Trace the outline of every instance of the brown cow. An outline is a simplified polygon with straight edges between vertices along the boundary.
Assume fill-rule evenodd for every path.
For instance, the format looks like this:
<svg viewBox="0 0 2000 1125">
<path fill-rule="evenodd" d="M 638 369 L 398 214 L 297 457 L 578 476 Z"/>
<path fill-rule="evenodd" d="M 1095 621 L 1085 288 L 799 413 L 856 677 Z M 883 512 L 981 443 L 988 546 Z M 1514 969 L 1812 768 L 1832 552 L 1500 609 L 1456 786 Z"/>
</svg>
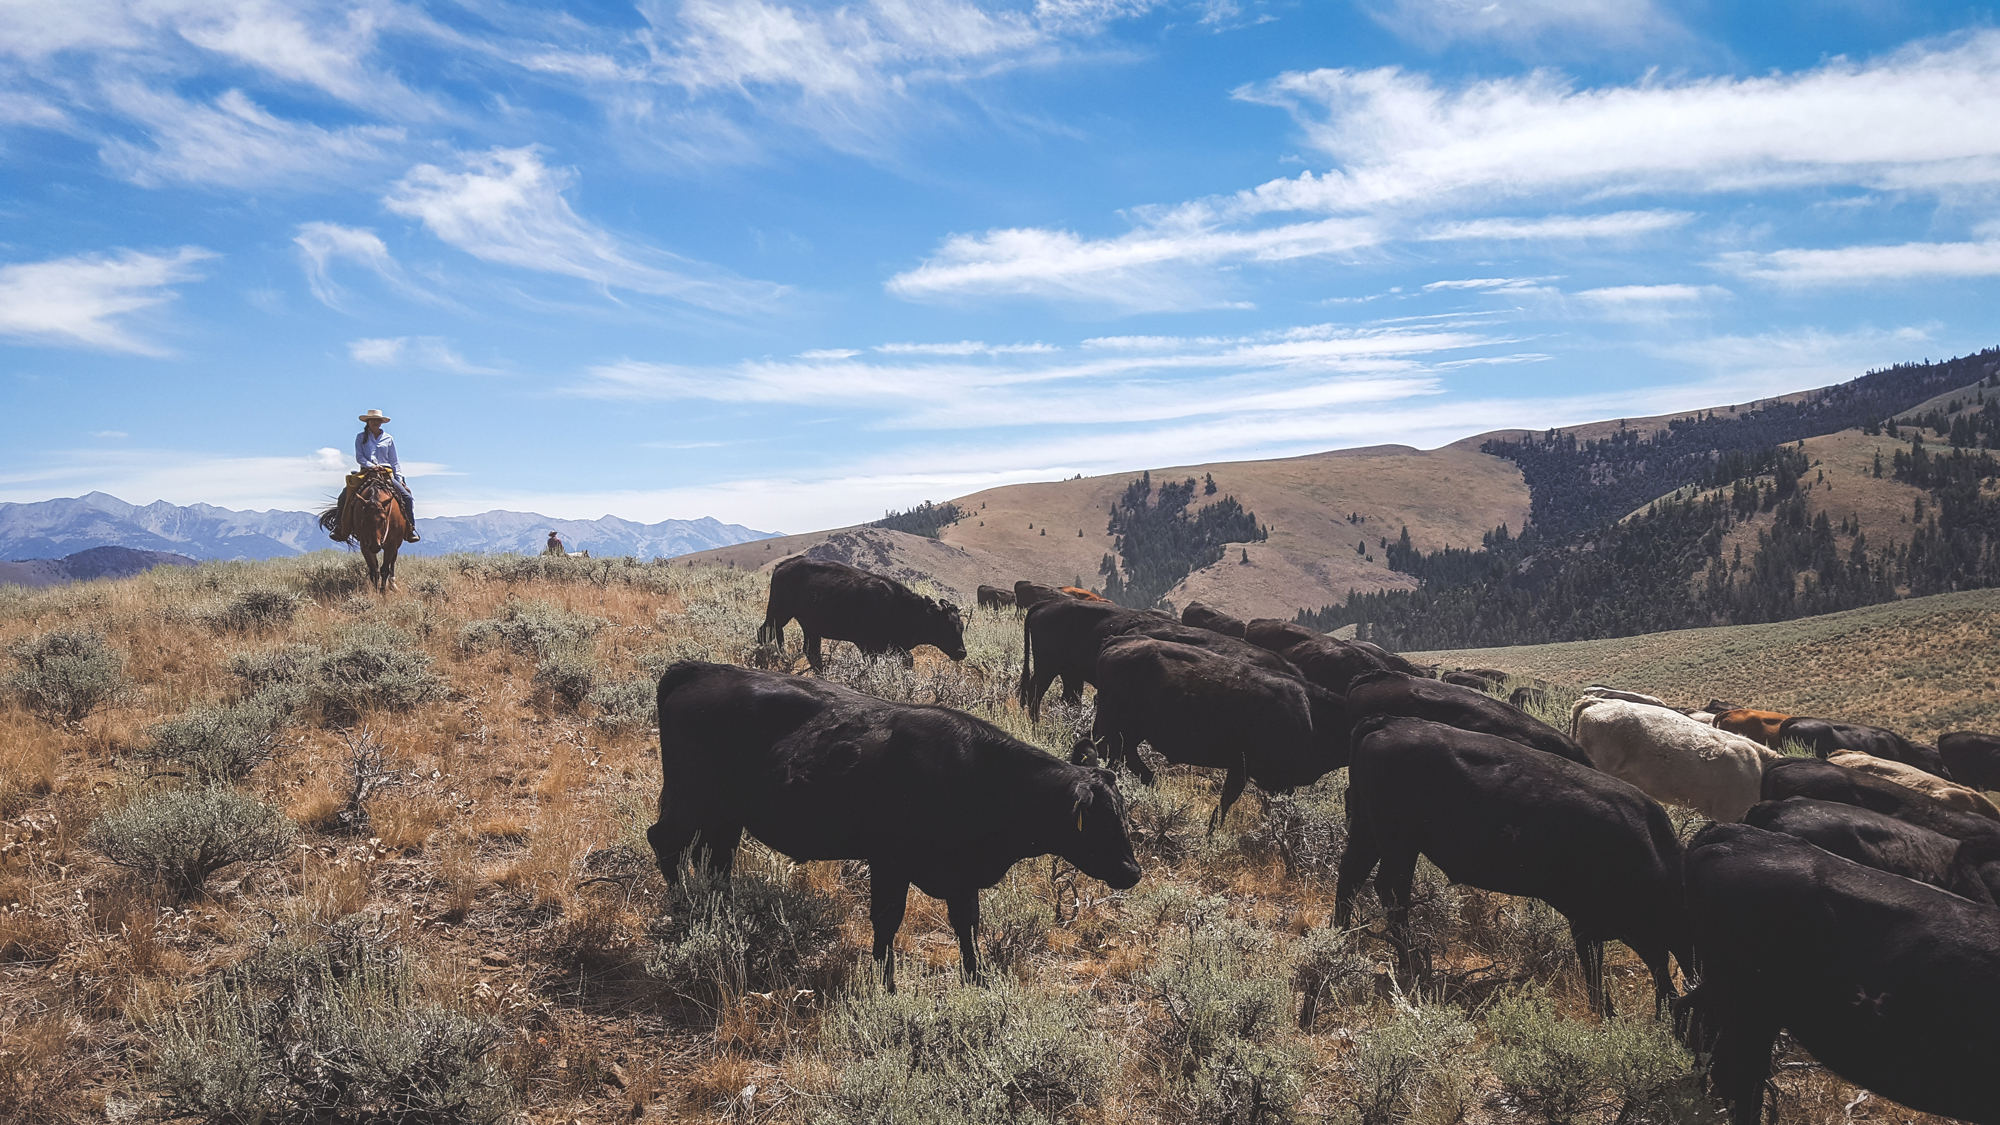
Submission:
<svg viewBox="0 0 2000 1125">
<path fill-rule="evenodd" d="M 1793 716 L 1780 713 L 1744 708 L 1737 708 L 1716 714 L 1713 726 L 1749 738 L 1769 747 L 1778 748 L 1780 743 L 1779 732 L 1784 722 Z"/>
<path fill-rule="evenodd" d="M 1060 591 L 1054 587 L 1024 579 L 1016 582 L 1014 588 L 1017 606 L 1024 611 L 1043 601 L 1059 596 Z"/>
<path fill-rule="evenodd" d="M 1004 608 L 1013 608 L 1016 603 L 1016 595 L 1012 592 L 998 587 L 982 584 L 977 587 L 977 603 L 980 608 L 991 608 L 996 610 Z"/>
<path fill-rule="evenodd" d="M 1080 600 L 1088 601 L 1105 602 L 1109 600 L 1091 591 L 1073 586 L 1058 587 L 1061 593 Z"/>
</svg>

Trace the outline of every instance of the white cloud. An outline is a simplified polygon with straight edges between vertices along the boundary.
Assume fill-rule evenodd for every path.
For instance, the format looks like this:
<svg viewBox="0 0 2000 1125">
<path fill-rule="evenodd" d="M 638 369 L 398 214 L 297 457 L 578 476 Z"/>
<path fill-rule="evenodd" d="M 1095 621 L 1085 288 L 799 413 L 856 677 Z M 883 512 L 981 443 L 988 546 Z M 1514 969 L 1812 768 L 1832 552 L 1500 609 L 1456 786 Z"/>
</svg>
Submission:
<svg viewBox="0 0 2000 1125">
<path fill-rule="evenodd" d="M 1707 304 L 1731 298 L 1730 291 L 1719 286 L 1699 286 L 1683 284 L 1613 286 L 1584 290 L 1574 294 L 1574 299 L 1604 319 L 1631 322 L 1653 322 L 1699 314 Z"/>
<path fill-rule="evenodd" d="M 1555 194 L 1600 198 L 1643 192 L 1735 192 L 1796 185 L 1932 190 L 2000 184 L 2000 31 L 1980 31 L 1945 42 L 1920 44 L 1864 64 L 1840 56 L 1806 72 L 1742 78 L 1645 79 L 1633 85 L 1580 90 L 1552 71 L 1478 82 L 1453 90 L 1396 68 L 1297 72 L 1238 89 L 1237 98 L 1289 109 L 1313 145 L 1341 166 L 1323 174 L 1274 181 L 1205 207 L 1241 216 L 1280 211 L 1340 212 L 1418 209 Z"/>
<path fill-rule="evenodd" d="M 595 397 L 868 408 L 875 427 L 890 429 L 954 429 L 1065 424 L 1094 426 L 1262 411 L 1314 409 L 1437 393 L 1440 385 L 1425 365 L 1429 358 L 1508 342 L 1504 338 L 1426 325 L 1364 328 L 1311 325 L 1244 336 L 1089 340 L 1083 358 L 1070 358 L 1055 350 L 975 358 L 970 354 L 891 352 L 883 360 L 750 361 L 716 368 L 629 360 L 592 367 L 574 393 Z M 925 388 L 921 397 L 906 393 L 912 385 Z"/>
<path fill-rule="evenodd" d="M 1060 351 L 1058 346 L 1041 343 L 990 345 L 980 341 L 967 340 L 953 343 L 888 343 L 875 346 L 873 350 L 888 354 L 954 355 L 958 356 L 981 355 L 1028 354 Z"/>
<path fill-rule="evenodd" d="M 1148 228 L 1115 238 L 1087 240 L 1072 232 L 1031 229 L 994 230 L 982 235 L 953 235 L 917 268 L 897 274 L 887 282 L 888 291 L 909 299 L 942 299 L 982 295 L 1056 298 L 1133 311 L 1165 311 L 1229 305 L 1212 273 L 1191 277 L 1185 268 L 1235 260 L 1271 262 L 1348 254 L 1378 245 L 1384 237 L 1377 223 L 1356 219 L 1331 219 L 1255 230 L 1167 229 Z"/>
<path fill-rule="evenodd" d="M 111 255 L 81 255 L 41 262 L 0 266 L 0 335 L 30 342 L 147 355 L 164 355 L 167 350 L 130 333 L 122 322 L 130 315 L 162 305 L 176 297 L 169 285 L 199 279 L 192 264 L 216 256 L 198 247 L 185 247 L 169 256 L 124 250 Z"/>
<path fill-rule="evenodd" d="M 851 358 L 863 354 L 857 349 L 812 349 L 797 354 L 797 358 L 809 360 L 835 360 Z"/>
<path fill-rule="evenodd" d="M 399 144 L 405 135 L 399 127 L 351 126 L 335 130 L 280 118 L 258 106 L 239 90 L 228 90 L 210 103 L 189 102 L 173 94 L 131 84 L 115 84 L 105 91 L 111 106 L 146 130 L 150 146 L 119 138 L 106 140 L 99 154 L 116 172 L 143 186 L 156 187 L 168 182 L 244 187 L 341 177 L 385 159 L 384 145 Z"/>
<path fill-rule="evenodd" d="M 1416 237 L 1425 241 L 1618 239 L 1631 238 L 1679 227 L 1696 218 L 1693 214 L 1681 211 L 1649 210 L 1620 212 L 1585 216 L 1560 215 L 1537 218 L 1498 217 L 1440 223 L 1420 232 Z"/>
<path fill-rule="evenodd" d="M 711 308 L 744 310 L 777 295 L 778 287 L 722 276 L 719 272 L 661 251 L 630 251 L 610 234 L 578 217 L 562 193 L 576 179 L 570 170 L 546 168 L 533 147 L 462 155 L 462 171 L 449 171 L 431 164 L 416 165 L 383 200 L 391 212 L 420 220 L 436 237 L 482 260 L 583 279 L 602 287 L 666 296 Z M 672 269 L 637 260 L 640 254 L 672 263 Z M 691 277 L 691 268 L 714 276 Z"/>
<path fill-rule="evenodd" d="M 394 80 L 368 67 L 366 60 L 374 50 L 379 26 L 399 17 L 393 4 L 378 2 L 342 3 L 317 11 L 307 5 L 256 0 L 227 0 L 221 3 L 181 3 L 170 19 L 174 32 L 191 44 L 261 69 L 276 77 L 317 88 L 345 101 L 408 114 L 427 103 Z"/>
<path fill-rule="evenodd" d="M 1887 281 L 2000 276 L 2000 241 L 1950 243 L 1909 243 L 1887 246 L 1858 246 L 1827 249 L 1786 249 L 1770 252 L 1736 252 L 1719 256 L 1717 267 L 1740 276 L 1798 286 L 1848 284 Z"/>
<path fill-rule="evenodd" d="M 496 374 L 498 369 L 470 364 L 442 338 L 426 336 L 416 337 L 405 336 L 390 338 L 361 338 L 348 342 L 350 358 L 364 365 L 382 367 L 403 367 L 444 371 L 463 374 Z"/>
<path fill-rule="evenodd" d="M 432 299 L 430 294 L 410 283 L 381 238 L 369 229 L 347 227 L 323 221 L 301 223 L 293 240 L 301 253 L 308 283 L 315 297 L 330 307 L 339 308 L 343 290 L 332 278 L 330 267 L 336 260 L 352 261 L 370 270 L 407 295 Z"/>
<path fill-rule="evenodd" d="M 1558 279 L 1554 277 L 1533 277 L 1529 278 L 1483 278 L 1443 280 L 1426 284 L 1421 287 L 1423 292 L 1433 292 L 1441 290 L 1473 290 L 1485 292 L 1497 292 L 1527 290 L 1541 291 L 1546 288 L 1544 283 Z"/>
</svg>

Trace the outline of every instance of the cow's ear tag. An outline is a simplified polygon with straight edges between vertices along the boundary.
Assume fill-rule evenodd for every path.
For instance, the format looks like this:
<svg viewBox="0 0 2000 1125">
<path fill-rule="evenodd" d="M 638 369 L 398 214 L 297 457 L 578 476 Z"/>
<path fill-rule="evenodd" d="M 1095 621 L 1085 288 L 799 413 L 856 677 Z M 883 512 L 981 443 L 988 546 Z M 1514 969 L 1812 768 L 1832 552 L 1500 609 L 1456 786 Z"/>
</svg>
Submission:
<svg viewBox="0 0 2000 1125">
<path fill-rule="evenodd" d="M 1077 830 L 1080 834 L 1083 830 L 1083 815 L 1080 807 L 1079 806 L 1077 820 Z"/>
</svg>

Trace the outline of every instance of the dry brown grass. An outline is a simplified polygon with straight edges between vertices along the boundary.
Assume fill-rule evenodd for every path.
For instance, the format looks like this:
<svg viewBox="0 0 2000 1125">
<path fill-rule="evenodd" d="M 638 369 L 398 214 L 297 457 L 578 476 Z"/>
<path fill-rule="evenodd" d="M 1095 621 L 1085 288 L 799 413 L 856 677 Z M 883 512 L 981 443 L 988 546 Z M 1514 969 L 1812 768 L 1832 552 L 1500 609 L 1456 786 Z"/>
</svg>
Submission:
<svg viewBox="0 0 2000 1125">
<path fill-rule="evenodd" d="M 741 657 L 762 613 L 762 580 L 735 572 L 678 572 L 677 587 L 462 575 L 450 560 L 406 559 L 406 595 L 386 599 L 336 592 L 305 603 L 288 626 L 241 634 L 210 629 L 197 612 L 249 584 L 309 585 L 323 560 L 220 565 L 0 598 L 0 644 L 64 623 L 96 626 L 128 651 L 135 692 L 77 729 L 59 729 L 0 706 L 0 1029 L 0 1120 L 100 1121 L 107 1102 L 142 1083 L 144 1018 L 185 1004 L 195 987 L 274 942 L 356 931 L 409 957 L 426 997 L 501 1020 L 510 1035 L 499 1056 L 532 1121 L 811 1120 L 833 1099 L 853 1061 L 827 1052 L 820 1036 L 849 971 L 870 974 L 865 870 L 842 862 L 790 864 L 751 845 L 738 870 L 836 898 L 843 910 L 825 983 L 700 1003 L 654 986 L 641 970 L 664 888 L 641 836 L 658 784 L 657 744 L 648 730 L 598 726 L 593 713 L 551 715 L 532 698 L 533 661 L 507 652 L 463 650 L 458 629 L 499 612 L 509 598 L 538 599 L 613 622 L 594 642 L 600 682 L 631 681 L 673 656 Z M 346 750 L 341 735 L 302 718 L 282 731 L 277 757 L 242 786 L 302 822 L 299 846 L 283 861 L 217 872 L 204 897 L 174 908 L 153 888 L 109 867 L 78 843 L 94 816 L 139 791 L 131 756 L 152 725 L 196 705 L 229 702 L 241 688 L 226 669 L 228 655 L 295 642 L 331 646 L 358 620 L 398 626 L 451 687 L 448 699 L 364 717 L 402 783 L 371 799 L 369 833 L 345 832 Z M 1146 859 L 1147 880 L 1127 895 L 1036 861 L 1015 869 L 1010 892 L 1049 911 L 1047 933 L 1023 952 L 1010 975 L 1035 996 L 1088 995 L 1090 1030 L 1115 1045 L 1114 1075 L 1101 1103 L 1073 1115 L 1088 1122 L 1188 1120 L 1188 1104 L 1149 1055 L 1167 1019 L 1149 976 L 1175 951 L 1191 903 L 1258 937 L 1268 971 L 1282 975 L 1288 950 L 1330 916 L 1330 871 L 1287 876 L 1264 832 L 1265 803 L 1251 794 L 1213 840 L 1200 833 L 1217 786 L 1203 771 L 1167 770 L 1160 795 L 1195 809 L 1193 825 Z M 1389 1019 L 1386 998 L 1370 993 L 1322 1014 L 1316 1033 L 1278 1036 L 1311 1057 L 1302 1111 L 1345 1114 L 1342 1061 L 1354 1040 Z M 1019 651 L 1018 620 L 985 613 L 974 621 L 963 666 L 924 658 L 906 684 L 956 684 L 974 698 L 1001 700 Z M 915 893 L 896 948 L 909 972 L 957 973 L 958 951 L 942 903 Z M 1831 1121 L 1854 1091 L 1808 1072 L 1787 1072 L 1788 1112 Z M 1484 899 L 1467 895 L 1448 924 L 1485 959 L 1510 948 Z M 1900 665 L 1920 669 L 1905 680 L 1943 682 L 1927 664 L 1973 642 L 1971 632 L 1923 643 L 1913 618 Z M 1066 733 L 997 701 L 986 714 L 1005 729 L 1066 751 Z M 1634 959 L 1616 949 L 1610 970 L 1622 1004 L 1643 1008 L 1647 984 Z M 1219 467 L 1216 479 L 1269 520 L 1277 501 L 1260 506 Z M 1839 680 L 1859 703 L 1866 690 L 1825 663 L 1810 674 Z M 1353 463 L 1295 464 L 1298 473 L 1347 473 Z M 1354 496 L 1334 490 L 1310 502 L 1350 507 Z M 1363 935 L 1361 948 L 1381 957 L 1380 938 Z M 1466 526 L 1499 519 L 1467 509 Z M 1546 977 L 1577 999 L 1560 971 Z M 61 1094 L 24 1102 L 22 1090 Z"/>
</svg>

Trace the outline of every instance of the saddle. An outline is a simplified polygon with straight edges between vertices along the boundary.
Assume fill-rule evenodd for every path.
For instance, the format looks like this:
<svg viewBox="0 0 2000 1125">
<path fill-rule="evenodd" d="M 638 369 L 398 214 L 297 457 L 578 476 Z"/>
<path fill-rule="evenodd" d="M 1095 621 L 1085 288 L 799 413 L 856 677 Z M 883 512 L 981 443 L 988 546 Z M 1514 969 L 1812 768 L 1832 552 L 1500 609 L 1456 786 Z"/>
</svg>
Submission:
<svg viewBox="0 0 2000 1125">
<path fill-rule="evenodd" d="M 384 464 L 350 472 L 345 477 L 344 486 L 336 505 L 337 518 L 329 536 L 334 540 L 343 541 L 352 538 L 352 511 L 362 485 L 373 479 L 394 486 L 393 470 Z"/>
</svg>

